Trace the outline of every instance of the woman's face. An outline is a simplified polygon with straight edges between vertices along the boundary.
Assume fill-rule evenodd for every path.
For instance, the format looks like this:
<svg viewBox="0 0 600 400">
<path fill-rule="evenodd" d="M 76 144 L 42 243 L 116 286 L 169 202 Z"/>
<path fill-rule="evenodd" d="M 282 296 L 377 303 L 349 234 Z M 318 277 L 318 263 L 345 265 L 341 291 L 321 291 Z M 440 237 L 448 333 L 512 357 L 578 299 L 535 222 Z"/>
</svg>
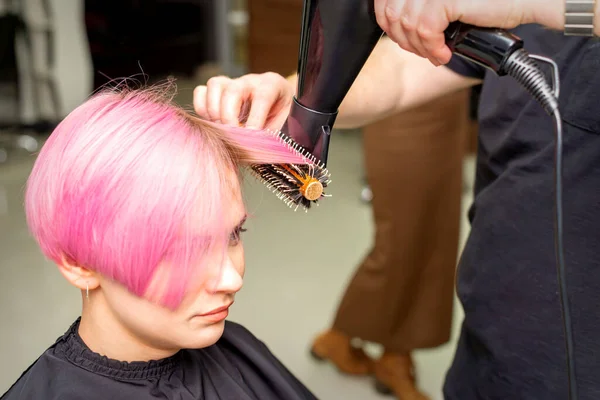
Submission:
<svg viewBox="0 0 600 400">
<path fill-rule="evenodd" d="M 123 330 L 119 333 L 127 335 L 143 347 L 147 347 L 151 354 L 160 354 L 161 349 L 167 353 L 176 351 L 182 348 L 202 348 L 214 344 L 222 335 L 229 307 L 233 303 L 235 295 L 242 287 L 245 268 L 244 251 L 240 236 L 246 216 L 241 194 L 230 196 L 231 204 L 226 208 L 231 227 L 230 241 L 224 259 L 220 253 L 207 266 L 196 284 L 192 284 L 189 291 L 178 308 L 173 310 L 162 307 L 146 299 L 135 296 L 119 283 L 101 277 L 99 296 L 90 297 L 88 306 L 104 308 L 93 317 L 107 321 L 104 325 L 115 331 Z M 153 278 L 153 285 L 162 283 L 160 268 Z"/>
</svg>

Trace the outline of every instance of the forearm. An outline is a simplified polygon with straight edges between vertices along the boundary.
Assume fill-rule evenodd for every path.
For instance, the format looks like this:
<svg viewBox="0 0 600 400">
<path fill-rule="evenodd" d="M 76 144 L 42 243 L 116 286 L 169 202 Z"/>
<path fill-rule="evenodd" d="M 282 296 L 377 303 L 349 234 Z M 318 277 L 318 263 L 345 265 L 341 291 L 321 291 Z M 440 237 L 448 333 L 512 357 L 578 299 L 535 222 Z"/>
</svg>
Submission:
<svg viewBox="0 0 600 400">
<path fill-rule="evenodd" d="M 363 126 L 392 114 L 399 104 L 403 88 L 401 83 L 405 74 L 403 70 L 406 63 L 401 54 L 401 49 L 393 42 L 386 37 L 379 42 L 366 62 L 340 106 L 339 113 L 336 122 L 336 128 L 354 128 Z"/>
<path fill-rule="evenodd" d="M 405 63 L 401 55 L 402 50 L 391 40 L 384 37 L 376 46 L 355 80 L 352 86 L 339 107 L 335 127 L 343 129 L 360 127 L 393 113 L 398 107 L 402 90 L 402 67 Z M 297 85 L 297 75 L 287 79 L 294 84 Z"/>
<path fill-rule="evenodd" d="M 445 66 L 437 67 L 433 65 L 426 59 L 404 50 L 388 38 L 384 38 L 379 44 L 369 59 L 340 107 L 340 115 L 335 127 L 342 128 L 356 128 L 361 127 L 434 100 L 444 95 L 478 84 L 479 80 L 464 77 L 454 72 Z"/>
<path fill-rule="evenodd" d="M 530 0 L 534 22 L 552 29 L 562 31 L 564 30 L 565 20 L 565 0 Z M 595 5 L 594 32 L 595 36 L 600 36 L 600 0 L 597 0 Z"/>
</svg>

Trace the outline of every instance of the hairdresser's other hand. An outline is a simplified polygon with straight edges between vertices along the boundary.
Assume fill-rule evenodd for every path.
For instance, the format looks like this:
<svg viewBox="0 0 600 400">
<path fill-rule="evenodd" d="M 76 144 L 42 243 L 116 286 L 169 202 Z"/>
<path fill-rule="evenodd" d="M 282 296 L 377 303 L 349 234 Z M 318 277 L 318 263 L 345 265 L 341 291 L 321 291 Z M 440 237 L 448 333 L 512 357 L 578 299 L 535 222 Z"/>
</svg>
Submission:
<svg viewBox="0 0 600 400">
<path fill-rule="evenodd" d="M 206 86 L 199 86 L 195 88 L 193 102 L 196 113 L 201 117 L 212 121 L 235 126 L 244 125 L 249 128 L 260 129 L 264 128 L 275 129 L 280 129 L 288 115 L 294 91 L 292 84 L 279 74 L 270 72 L 261 74 L 250 74 L 234 79 L 222 76 L 214 77 L 209 79 Z"/>
<path fill-rule="evenodd" d="M 389 37 L 404 49 L 428 59 L 436 66 L 448 63 L 453 55 L 445 43 L 444 32 L 450 22 L 457 21 L 481 27 L 490 27 L 510 29 L 522 24 L 535 22 L 535 7 L 544 7 L 544 0 L 374 0 L 377 20 L 381 28 L 386 32 Z"/>
</svg>

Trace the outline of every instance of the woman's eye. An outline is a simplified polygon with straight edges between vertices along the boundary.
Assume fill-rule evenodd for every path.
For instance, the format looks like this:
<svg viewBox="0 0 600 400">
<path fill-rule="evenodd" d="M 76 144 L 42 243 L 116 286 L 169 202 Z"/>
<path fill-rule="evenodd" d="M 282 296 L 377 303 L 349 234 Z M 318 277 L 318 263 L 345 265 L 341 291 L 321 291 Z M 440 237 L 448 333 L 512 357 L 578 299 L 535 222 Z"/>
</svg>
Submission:
<svg viewBox="0 0 600 400">
<path fill-rule="evenodd" d="M 233 246 L 239 244 L 241 237 L 241 233 L 245 232 L 248 230 L 242 227 L 238 227 L 231 233 L 230 238 L 230 245 Z"/>
</svg>

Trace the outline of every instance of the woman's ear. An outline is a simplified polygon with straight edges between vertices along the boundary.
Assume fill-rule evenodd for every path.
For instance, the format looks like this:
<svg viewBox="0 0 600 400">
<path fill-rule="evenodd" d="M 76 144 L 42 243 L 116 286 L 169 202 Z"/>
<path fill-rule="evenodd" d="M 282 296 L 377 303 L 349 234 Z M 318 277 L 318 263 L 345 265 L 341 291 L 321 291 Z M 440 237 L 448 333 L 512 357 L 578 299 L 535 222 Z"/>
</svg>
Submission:
<svg viewBox="0 0 600 400">
<path fill-rule="evenodd" d="M 67 257 L 63 255 L 62 261 L 58 266 L 60 272 L 72 285 L 82 290 L 92 290 L 98 288 L 100 284 L 100 281 L 96 273 L 84 267 L 78 265 Z"/>
</svg>

